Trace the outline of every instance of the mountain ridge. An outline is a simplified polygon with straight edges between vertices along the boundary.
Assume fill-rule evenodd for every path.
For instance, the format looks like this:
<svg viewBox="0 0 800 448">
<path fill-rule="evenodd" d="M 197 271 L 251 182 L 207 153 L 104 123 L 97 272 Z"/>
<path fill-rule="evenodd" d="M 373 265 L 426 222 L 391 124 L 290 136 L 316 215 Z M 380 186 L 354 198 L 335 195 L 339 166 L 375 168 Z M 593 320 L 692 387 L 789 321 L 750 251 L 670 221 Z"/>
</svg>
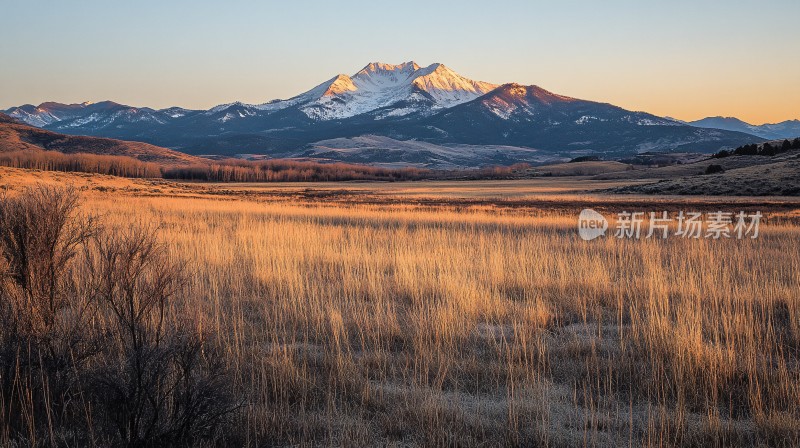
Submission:
<svg viewBox="0 0 800 448">
<path fill-rule="evenodd" d="M 65 154 L 84 153 L 88 154 L 126 156 L 145 162 L 154 162 L 164 166 L 176 166 L 196 164 L 203 159 L 175 151 L 151 145 L 146 143 L 96 137 L 64 135 L 28 125 L 0 112 L 0 153 L 6 153 L 20 151 L 53 151 Z"/>
<path fill-rule="evenodd" d="M 759 125 L 755 125 L 747 122 L 736 117 L 714 116 L 684 123 L 697 127 L 721 129 L 726 130 L 744 132 L 767 139 L 780 139 L 800 137 L 800 120 L 796 119 L 787 120 L 777 123 L 766 123 Z"/>
<path fill-rule="evenodd" d="M 28 123 L 57 132 L 141 141 L 193 154 L 209 155 L 262 154 L 277 157 L 292 157 L 306 153 L 319 142 L 367 136 L 386 137 L 398 142 L 419 141 L 437 145 L 454 145 L 526 148 L 535 150 L 537 160 L 543 154 L 565 158 L 589 154 L 612 158 L 648 151 L 688 151 L 713 152 L 760 141 L 759 137 L 742 132 L 700 128 L 642 112 L 629 111 L 613 105 L 574 98 L 548 91 L 540 87 L 509 83 L 499 85 L 467 78 L 438 62 L 424 67 L 411 60 L 400 64 L 370 63 L 351 75 L 339 74 L 291 98 L 256 104 L 237 102 L 218 105 L 207 110 L 194 110 L 175 107 L 160 109 L 131 107 L 111 102 L 65 105 L 48 103 L 38 106 L 27 105 L 9 109 L 10 115 Z M 508 158 L 476 156 L 467 166 L 480 166 L 500 160 L 512 163 L 511 154 L 522 157 L 534 151 L 511 151 Z M 441 160 L 431 155 L 428 160 L 419 159 L 420 165 L 435 168 Z M 393 144 L 394 148 L 415 146 Z"/>
</svg>

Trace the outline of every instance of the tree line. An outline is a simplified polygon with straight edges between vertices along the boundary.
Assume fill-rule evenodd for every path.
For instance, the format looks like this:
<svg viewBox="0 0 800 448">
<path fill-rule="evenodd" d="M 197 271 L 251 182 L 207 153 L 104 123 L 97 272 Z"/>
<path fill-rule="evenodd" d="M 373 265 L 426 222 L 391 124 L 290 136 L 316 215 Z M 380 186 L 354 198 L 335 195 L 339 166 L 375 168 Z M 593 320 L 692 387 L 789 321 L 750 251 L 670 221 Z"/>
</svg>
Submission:
<svg viewBox="0 0 800 448">
<path fill-rule="evenodd" d="M 218 182 L 314 182 L 359 180 L 368 181 L 404 181 L 428 179 L 468 178 L 473 179 L 501 179 L 518 177 L 531 168 L 526 162 L 507 166 L 491 166 L 473 170 L 461 171 L 434 170 L 414 167 L 388 168 L 338 162 L 328 163 L 306 160 L 296 160 L 276 159 L 255 161 L 230 159 L 190 165 L 164 165 L 152 162 L 145 162 L 128 156 L 81 153 L 66 154 L 57 151 L 22 150 L 0 153 L 0 166 L 48 171 L 79 172 L 134 178 L 161 178 L 175 180 Z"/>
<path fill-rule="evenodd" d="M 430 170 L 409 167 L 394 169 L 342 163 L 323 163 L 311 161 L 279 160 L 252 161 L 242 160 L 228 160 L 183 166 L 166 166 L 151 162 L 144 162 L 127 156 L 81 153 L 67 154 L 55 151 L 21 150 L 10 152 L 0 153 L 0 166 L 48 171 L 79 172 L 110 175 L 133 178 L 163 178 L 167 179 L 222 182 L 282 182 L 315 181 L 378 180 L 386 181 L 415 180 L 435 177 L 436 173 Z"/>
<path fill-rule="evenodd" d="M 12 152 L 0 153 L 0 166 L 48 171 L 79 172 L 110 175 L 135 178 L 153 178 L 162 176 L 162 169 L 158 164 L 150 162 L 144 162 L 131 157 L 124 156 L 102 155 L 84 153 L 66 154 L 55 151 L 22 150 Z"/>
<path fill-rule="evenodd" d="M 766 142 L 762 144 L 750 144 L 741 146 L 731 150 L 722 150 L 712 156 L 714 158 L 724 158 L 733 155 L 748 155 L 771 156 L 797 149 L 800 149 L 800 136 L 791 141 L 786 139 L 779 143 L 777 142 Z"/>
<path fill-rule="evenodd" d="M 342 163 L 322 163 L 311 161 L 277 160 L 253 161 L 233 160 L 214 163 L 165 168 L 162 175 L 165 179 L 211 181 L 218 182 L 274 182 L 319 181 L 374 180 L 392 181 L 409 180 L 416 180 L 433 177 L 434 171 L 416 168 L 402 168 L 394 169 Z"/>
</svg>

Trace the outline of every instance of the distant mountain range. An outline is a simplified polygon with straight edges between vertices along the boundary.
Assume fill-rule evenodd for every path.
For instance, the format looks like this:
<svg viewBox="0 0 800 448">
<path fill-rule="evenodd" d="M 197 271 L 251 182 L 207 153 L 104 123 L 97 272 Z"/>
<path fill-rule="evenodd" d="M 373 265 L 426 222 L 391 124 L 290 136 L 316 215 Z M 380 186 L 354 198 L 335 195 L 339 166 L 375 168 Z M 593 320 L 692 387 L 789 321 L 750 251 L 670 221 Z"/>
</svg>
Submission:
<svg viewBox="0 0 800 448">
<path fill-rule="evenodd" d="M 698 127 L 720 129 L 747 133 L 767 139 L 790 139 L 800 137 L 800 120 L 789 120 L 782 122 L 773 124 L 753 125 L 734 117 L 708 117 L 700 120 L 687 122 L 687 124 Z"/>
<path fill-rule="evenodd" d="M 558 95 L 537 87 L 511 83 L 499 85 L 468 79 L 439 63 L 422 68 L 412 61 L 396 65 L 372 62 L 351 76 L 340 74 L 296 97 L 259 104 L 229 103 L 206 110 L 137 108 L 110 102 L 73 104 L 45 103 L 38 106 L 26 105 L 9 109 L 6 113 L 29 124 L 62 133 L 97 136 L 146 142 L 192 154 L 238 155 L 263 154 L 275 157 L 314 157 L 386 165 L 411 165 L 438 168 L 472 167 L 519 162 L 541 162 L 591 154 L 611 159 L 649 151 L 710 152 L 763 140 L 747 131 L 709 129 L 610 105 Z"/>
<path fill-rule="evenodd" d="M 117 139 L 66 135 L 45 130 L 22 123 L 0 112 L 0 153 L 5 153 L 21 151 L 54 151 L 66 154 L 80 153 L 131 157 L 146 162 L 153 162 L 163 166 L 181 166 L 198 164 L 208 160 L 145 143 L 116 140 Z"/>
</svg>

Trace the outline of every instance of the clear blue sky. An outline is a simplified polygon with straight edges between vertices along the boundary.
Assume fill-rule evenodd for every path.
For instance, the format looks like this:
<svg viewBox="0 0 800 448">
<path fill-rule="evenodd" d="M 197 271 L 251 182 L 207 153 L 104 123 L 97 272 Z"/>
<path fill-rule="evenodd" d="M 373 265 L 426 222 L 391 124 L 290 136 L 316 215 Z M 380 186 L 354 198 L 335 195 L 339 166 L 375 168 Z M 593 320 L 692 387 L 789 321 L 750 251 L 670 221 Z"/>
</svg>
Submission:
<svg viewBox="0 0 800 448">
<path fill-rule="evenodd" d="M 138 106 L 203 108 L 237 100 L 256 103 L 297 94 L 339 73 L 352 74 L 371 61 L 395 63 L 412 60 L 424 65 L 440 61 L 466 77 L 498 83 L 513 82 L 538 85 L 561 94 L 612 103 L 632 109 L 691 120 L 708 115 L 733 115 L 757 123 L 800 117 L 800 0 L 724 1 L 549 1 L 442 2 L 409 0 L 388 2 L 344 1 L 129 1 L 0 0 L 0 108 L 49 100 L 65 102 L 112 100 Z"/>
</svg>

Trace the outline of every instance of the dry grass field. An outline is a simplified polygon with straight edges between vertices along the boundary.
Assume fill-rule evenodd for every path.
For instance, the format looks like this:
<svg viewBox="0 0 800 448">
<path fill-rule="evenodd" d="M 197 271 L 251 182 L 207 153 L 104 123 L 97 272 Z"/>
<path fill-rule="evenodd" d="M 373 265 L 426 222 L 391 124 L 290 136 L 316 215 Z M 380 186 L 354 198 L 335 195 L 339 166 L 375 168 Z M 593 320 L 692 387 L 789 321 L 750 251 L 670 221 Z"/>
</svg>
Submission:
<svg viewBox="0 0 800 448">
<path fill-rule="evenodd" d="M 168 305 L 165 326 L 189 323 L 223 349 L 220 356 L 230 373 L 231 388 L 240 404 L 218 446 L 796 446 L 800 441 L 800 204 L 796 200 L 639 198 L 596 195 L 589 190 L 607 185 L 576 186 L 565 181 L 450 183 L 243 185 L 183 184 L 73 175 L 42 173 L 32 182 L 75 183 L 82 193 L 82 209 L 112 227 L 155 222 L 171 259 L 187 266 L 188 282 Z M 767 215 L 759 239 L 635 240 L 604 238 L 586 243 L 576 235 L 577 212 L 588 204 L 605 211 L 624 207 L 645 211 L 760 208 Z M 0 184 L 19 192 L 26 171 L 4 170 Z"/>
</svg>

